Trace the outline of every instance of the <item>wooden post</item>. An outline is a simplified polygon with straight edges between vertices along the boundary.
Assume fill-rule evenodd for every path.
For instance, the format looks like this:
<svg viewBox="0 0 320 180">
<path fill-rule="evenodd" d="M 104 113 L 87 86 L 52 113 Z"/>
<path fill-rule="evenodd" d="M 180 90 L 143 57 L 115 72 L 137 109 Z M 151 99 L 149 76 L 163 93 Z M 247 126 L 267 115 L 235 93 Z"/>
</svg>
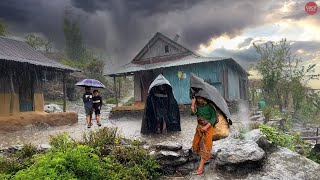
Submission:
<svg viewBox="0 0 320 180">
<path fill-rule="evenodd" d="M 116 102 L 116 107 L 118 107 L 118 99 L 117 95 L 118 97 L 117 93 L 116 82 L 116 78 L 114 75 L 113 79 L 114 83 L 114 94 Z"/>
<path fill-rule="evenodd" d="M 14 113 L 13 112 L 14 100 L 14 90 L 12 72 L 10 72 L 10 95 L 11 93 L 10 100 L 10 114 Z"/>
<path fill-rule="evenodd" d="M 319 128 L 317 126 L 316 136 L 319 136 Z M 316 145 L 318 141 L 318 140 L 317 138 L 316 141 Z"/>
<path fill-rule="evenodd" d="M 63 72 L 63 112 L 66 112 L 66 74 L 67 73 Z"/>
</svg>

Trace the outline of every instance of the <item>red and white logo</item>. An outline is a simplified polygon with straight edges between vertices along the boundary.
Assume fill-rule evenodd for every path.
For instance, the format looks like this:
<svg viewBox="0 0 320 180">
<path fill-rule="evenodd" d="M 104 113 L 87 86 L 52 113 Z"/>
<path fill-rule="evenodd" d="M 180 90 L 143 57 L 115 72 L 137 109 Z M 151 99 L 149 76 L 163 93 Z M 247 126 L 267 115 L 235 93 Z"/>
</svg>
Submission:
<svg viewBox="0 0 320 180">
<path fill-rule="evenodd" d="M 308 2 L 305 6 L 305 10 L 308 14 L 312 15 L 316 13 L 318 9 L 318 7 L 316 3 L 314 2 Z"/>
</svg>

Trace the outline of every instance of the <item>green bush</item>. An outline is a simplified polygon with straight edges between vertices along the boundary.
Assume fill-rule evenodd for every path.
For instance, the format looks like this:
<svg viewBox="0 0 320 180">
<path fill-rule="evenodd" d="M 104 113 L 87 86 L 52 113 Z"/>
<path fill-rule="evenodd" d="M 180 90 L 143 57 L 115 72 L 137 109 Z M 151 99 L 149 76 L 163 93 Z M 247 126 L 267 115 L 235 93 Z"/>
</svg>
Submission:
<svg viewBox="0 0 320 180">
<path fill-rule="evenodd" d="M 267 139 L 271 142 L 275 144 L 283 147 L 287 147 L 289 149 L 293 151 L 295 151 L 307 157 L 311 150 L 311 145 L 302 140 L 300 134 L 298 133 L 291 134 L 287 134 L 280 132 L 276 129 L 265 125 L 262 125 L 259 127 L 263 134 L 266 135 Z"/>
<path fill-rule="evenodd" d="M 4 157 L 0 157 L 0 174 L 13 174 L 17 172 L 22 169 L 23 169 L 23 165 L 15 159 L 11 158 Z"/>
<path fill-rule="evenodd" d="M 318 163 L 319 165 L 320 163 L 320 154 L 313 151 L 310 151 L 310 152 L 307 157 L 308 158 Z"/>
<path fill-rule="evenodd" d="M 30 143 L 28 144 L 23 145 L 22 149 L 16 153 L 17 157 L 21 159 L 30 158 L 35 154 L 38 152 L 36 147 Z"/>
<path fill-rule="evenodd" d="M 51 150 L 59 151 L 65 152 L 68 148 L 73 148 L 77 146 L 78 144 L 77 142 L 68 135 L 69 134 L 65 132 L 52 136 L 50 136 L 50 140 L 49 144 L 54 148 Z"/>
<path fill-rule="evenodd" d="M 125 106 L 132 106 L 134 103 L 134 97 L 132 97 L 132 98 L 128 100 L 128 101 L 123 104 Z"/>
<path fill-rule="evenodd" d="M 130 146 L 126 147 L 122 146 L 123 147 L 115 147 L 108 158 L 103 159 L 110 164 L 112 164 L 115 166 L 110 167 L 110 173 L 115 175 L 112 177 L 117 177 L 119 179 L 157 179 L 160 175 L 159 171 L 160 167 L 156 160 L 155 160 L 149 155 L 147 151 L 140 147 Z"/>
<path fill-rule="evenodd" d="M 89 146 L 90 147 L 94 148 L 103 147 L 107 145 L 113 145 L 118 143 L 117 128 L 109 128 L 105 127 L 94 131 L 89 131 L 88 133 L 84 133 L 83 136 L 83 141 L 82 143 Z"/>
<path fill-rule="evenodd" d="M 83 145 L 79 145 L 74 148 L 67 148 L 65 152 L 57 151 L 52 151 L 38 157 L 37 162 L 32 166 L 30 168 L 19 171 L 14 177 L 14 179 L 41 179 L 45 178 L 50 179 L 103 179 L 107 178 L 106 170 L 103 167 L 105 166 L 103 161 L 101 161 L 97 155 L 93 153 L 93 149 L 87 146 Z"/>
<path fill-rule="evenodd" d="M 116 104 L 116 99 L 112 97 L 113 98 L 108 98 L 106 101 L 107 104 Z"/>
<path fill-rule="evenodd" d="M 48 179 L 89 179 L 110 179 L 114 180 L 121 179 L 146 179 L 156 179 L 160 177 L 160 167 L 156 160 L 151 157 L 148 152 L 141 147 L 141 142 L 134 140 L 130 141 L 131 145 L 126 146 L 119 144 L 121 139 L 117 134 L 117 129 L 108 128 L 104 128 L 84 134 L 84 142 L 77 142 L 70 137 L 67 133 L 62 133 L 51 137 L 50 144 L 52 148 L 51 150 L 42 154 L 35 154 L 30 158 L 26 158 L 23 163 L 16 158 L 0 158 L 0 179 L 15 179 L 19 180 Z M 110 149 L 110 153 L 104 158 L 97 149 L 106 146 Z M 31 149 L 24 153 L 25 157 L 29 157 L 33 152 L 31 145 L 25 145 L 26 149 Z"/>
</svg>

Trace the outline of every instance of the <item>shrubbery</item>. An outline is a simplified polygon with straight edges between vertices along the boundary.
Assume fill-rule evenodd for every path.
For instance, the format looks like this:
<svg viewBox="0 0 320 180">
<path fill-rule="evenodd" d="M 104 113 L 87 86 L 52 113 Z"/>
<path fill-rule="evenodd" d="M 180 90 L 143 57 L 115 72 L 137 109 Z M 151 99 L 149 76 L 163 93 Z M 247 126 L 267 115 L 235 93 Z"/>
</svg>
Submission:
<svg viewBox="0 0 320 180">
<path fill-rule="evenodd" d="M 302 155 L 318 163 L 320 163 L 320 155 L 312 151 L 311 146 L 311 145 L 302 140 L 300 135 L 299 133 L 291 134 L 287 134 L 280 132 L 276 129 L 265 125 L 262 125 L 259 127 L 263 134 L 266 135 L 267 139 L 278 146 L 285 147 Z"/>
<path fill-rule="evenodd" d="M 34 154 L 33 148 L 29 145 L 26 146 L 23 155 L 26 159 L 20 163 L 17 159 L 7 158 L 0 158 L 0 179 L 21 179 L 25 180 L 42 179 L 116 179 L 157 179 L 160 175 L 159 171 L 160 167 L 155 159 L 153 159 L 146 150 L 139 146 L 139 143 L 130 143 L 133 145 L 121 145 L 122 140 L 117 134 L 117 130 L 115 129 L 104 128 L 83 135 L 83 141 L 78 142 L 74 140 L 66 133 L 59 134 L 51 137 L 50 145 L 53 146 L 51 150 L 42 154 Z M 102 156 L 100 151 L 106 147 L 110 148 L 110 152 L 106 155 Z"/>
<path fill-rule="evenodd" d="M 106 101 L 107 104 L 116 104 L 116 99 L 114 98 L 108 98 Z"/>
</svg>

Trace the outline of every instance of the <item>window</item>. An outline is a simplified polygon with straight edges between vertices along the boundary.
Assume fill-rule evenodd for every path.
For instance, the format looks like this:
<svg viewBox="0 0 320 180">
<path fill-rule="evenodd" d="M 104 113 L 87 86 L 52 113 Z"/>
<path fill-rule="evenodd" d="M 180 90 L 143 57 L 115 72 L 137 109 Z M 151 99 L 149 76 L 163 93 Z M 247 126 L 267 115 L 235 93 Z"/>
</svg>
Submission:
<svg viewBox="0 0 320 180">
<path fill-rule="evenodd" d="M 168 53 L 169 52 L 169 48 L 168 45 L 165 45 L 165 53 Z"/>
</svg>

